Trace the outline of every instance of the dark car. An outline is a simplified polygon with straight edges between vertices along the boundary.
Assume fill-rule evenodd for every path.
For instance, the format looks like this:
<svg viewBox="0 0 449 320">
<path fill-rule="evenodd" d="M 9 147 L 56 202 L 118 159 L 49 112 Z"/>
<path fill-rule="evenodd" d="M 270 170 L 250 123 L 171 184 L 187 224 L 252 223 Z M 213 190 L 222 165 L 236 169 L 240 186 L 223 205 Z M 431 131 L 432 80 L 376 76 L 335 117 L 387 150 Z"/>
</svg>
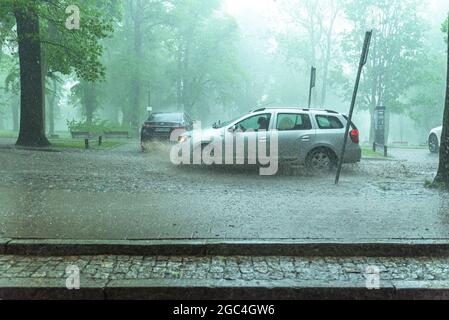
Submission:
<svg viewBox="0 0 449 320">
<path fill-rule="evenodd" d="M 193 129 L 193 120 L 187 114 L 183 113 L 153 113 L 144 124 L 141 131 L 141 145 L 143 150 L 145 150 L 145 146 L 147 142 L 158 141 L 169 142 L 171 135 L 174 130 L 184 130 L 189 131 Z"/>
</svg>

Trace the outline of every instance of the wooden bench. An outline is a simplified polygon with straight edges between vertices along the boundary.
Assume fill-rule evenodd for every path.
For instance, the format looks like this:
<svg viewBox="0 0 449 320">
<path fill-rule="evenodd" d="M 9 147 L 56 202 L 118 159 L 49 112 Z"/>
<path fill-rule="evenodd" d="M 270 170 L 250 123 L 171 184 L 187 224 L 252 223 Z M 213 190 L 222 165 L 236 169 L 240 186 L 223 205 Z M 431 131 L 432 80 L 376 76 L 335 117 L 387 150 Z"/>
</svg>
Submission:
<svg viewBox="0 0 449 320">
<path fill-rule="evenodd" d="M 98 140 L 98 146 L 101 146 L 103 141 L 103 137 L 101 135 L 95 134 L 88 132 L 79 132 L 71 131 L 72 139 L 84 139 L 85 145 L 85 149 L 89 149 L 89 141 L 92 140 Z"/>
<path fill-rule="evenodd" d="M 89 132 L 79 131 L 71 131 L 71 135 L 73 139 L 92 139 L 98 137 L 98 135 L 95 135 Z"/>
</svg>

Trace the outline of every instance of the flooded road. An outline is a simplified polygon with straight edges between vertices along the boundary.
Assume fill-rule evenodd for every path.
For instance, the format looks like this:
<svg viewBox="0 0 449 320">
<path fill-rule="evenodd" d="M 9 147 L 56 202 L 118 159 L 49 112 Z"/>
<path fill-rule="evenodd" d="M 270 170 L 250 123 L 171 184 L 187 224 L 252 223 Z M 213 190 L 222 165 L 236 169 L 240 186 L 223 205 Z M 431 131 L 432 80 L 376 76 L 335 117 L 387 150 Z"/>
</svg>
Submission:
<svg viewBox="0 0 449 320">
<path fill-rule="evenodd" d="M 426 181 L 431 181 L 436 171 L 438 159 L 423 149 L 394 149 L 391 154 L 396 158 L 387 161 L 365 160 L 360 164 L 345 167 L 340 186 L 333 185 L 333 175 L 313 175 L 300 168 L 283 170 L 275 177 L 260 177 L 257 170 L 234 168 L 185 168 L 173 166 L 168 159 L 167 148 L 159 147 L 153 152 L 141 154 L 135 142 L 113 150 L 92 152 L 76 151 L 56 153 L 35 152 L 0 149 L 0 204 L 0 232 L 2 237 L 16 238 L 87 239 L 121 240 L 126 239 L 340 239 L 350 241 L 365 239 L 449 239 L 449 195 L 425 187 Z"/>
</svg>

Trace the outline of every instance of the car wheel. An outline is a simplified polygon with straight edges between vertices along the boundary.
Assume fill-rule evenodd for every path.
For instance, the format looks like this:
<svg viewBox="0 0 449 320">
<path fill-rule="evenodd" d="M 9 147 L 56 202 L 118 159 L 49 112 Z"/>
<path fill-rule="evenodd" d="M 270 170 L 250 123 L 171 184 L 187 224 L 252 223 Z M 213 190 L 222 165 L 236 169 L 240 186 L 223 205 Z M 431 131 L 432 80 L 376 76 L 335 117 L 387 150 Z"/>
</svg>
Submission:
<svg viewBox="0 0 449 320">
<path fill-rule="evenodd" d="M 432 134 L 429 138 L 429 149 L 431 153 L 438 153 L 439 151 L 439 144 L 437 136 L 434 134 Z"/>
<path fill-rule="evenodd" d="M 321 149 L 316 149 L 311 152 L 308 156 L 306 160 L 306 166 L 310 169 L 318 171 L 330 171 L 335 167 L 336 163 L 335 157 L 332 153 L 332 152 L 324 148 L 319 148 Z"/>
</svg>

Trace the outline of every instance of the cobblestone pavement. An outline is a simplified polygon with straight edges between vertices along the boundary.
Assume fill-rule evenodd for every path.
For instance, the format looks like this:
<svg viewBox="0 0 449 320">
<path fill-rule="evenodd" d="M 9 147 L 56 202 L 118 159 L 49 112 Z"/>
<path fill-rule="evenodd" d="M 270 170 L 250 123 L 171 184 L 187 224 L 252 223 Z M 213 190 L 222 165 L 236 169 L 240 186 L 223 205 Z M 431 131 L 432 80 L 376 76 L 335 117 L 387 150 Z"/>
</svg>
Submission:
<svg viewBox="0 0 449 320">
<path fill-rule="evenodd" d="M 333 281 L 357 283 L 365 281 L 367 267 L 379 267 L 381 281 L 449 281 L 449 258 L 314 258 L 280 257 L 179 257 L 107 256 L 54 257 L 6 256 L 0 256 L 0 279 L 64 279 L 66 275 L 66 267 L 71 266 L 77 266 L 80 270 L 81 280 L 133 280 L 137 279 L 148 280 L 202 280 L 206 279 L 217 280 L 269 281 L 282 280 L 317 281 L 324 283 Z"/>
</svg>

